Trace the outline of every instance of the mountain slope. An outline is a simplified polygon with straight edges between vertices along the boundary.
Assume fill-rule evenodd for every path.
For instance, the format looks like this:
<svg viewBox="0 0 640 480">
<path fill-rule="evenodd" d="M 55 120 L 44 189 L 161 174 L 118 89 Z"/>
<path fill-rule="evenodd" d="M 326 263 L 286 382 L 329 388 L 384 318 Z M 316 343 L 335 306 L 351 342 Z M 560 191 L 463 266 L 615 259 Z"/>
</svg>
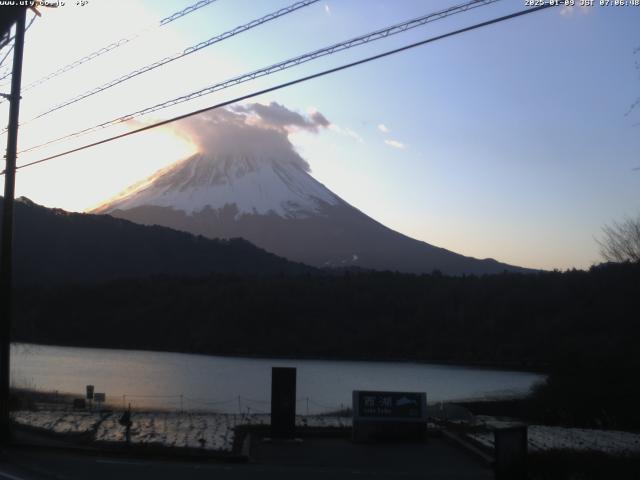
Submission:
<svg viewBox="0 0 640 480">
<path fill-rule="evenodd" d="M 212 273 L 291 273 L 310 272 L 312 268 L 290 262 L 258 248 L 243 239 L 213 240 L 162 227 L 147 227 L 124 220 L 102 215 L 70 213 L 63 210 L 45 208 L 23 198 L 17 200 L 15 207 L 14 266 L 15 281 L 17 285 L 26 285 L 101 281 L 123 277 L 134 277 L 158 274 L 201 275 Z M 3 200 L 0 196 L 0 217 Z"/>
<path fill-rule="evenodd" d="M 146 225 L 161 225 L 212 238 L 241 237 L 279 256 L 318 267 L 355 266 L 365 268 L 416 273 L 429 273 L 436 269 L 448 274 L 480 274 L 526 270 L 489 259 L 481 260 L 460 255 L 405 236 L 382 225 L 350 205 L 312 177 L 304 160 L 291 150 L 284 149 L 267 154 L 252 146 L 248 149 L 238 144 L 234 150 L 199 153 L 160 171 L 149 179 L 129 189 L 122 195 L 97 208 L 93 213 L 105 213 Z"/>
</svg>

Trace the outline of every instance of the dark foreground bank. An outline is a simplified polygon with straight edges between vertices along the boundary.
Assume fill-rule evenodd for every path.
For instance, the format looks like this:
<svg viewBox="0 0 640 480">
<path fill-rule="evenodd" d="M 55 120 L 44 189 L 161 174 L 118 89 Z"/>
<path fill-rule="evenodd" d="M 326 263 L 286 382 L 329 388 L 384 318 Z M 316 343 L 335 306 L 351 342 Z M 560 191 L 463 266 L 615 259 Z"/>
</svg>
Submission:
<svg viewBox="0 0 640 480">
<path fill-rule="evenodd" d="M 157 350 L 226 355 L 342 359 L 406 360 L 542 370 L 549 373 L 549 381 L 536 395 L 547 421 L 614 428 L 640 428 L 640 385 L 634 380 L 640 368 L 640 351 L 637 347 L 640 329 L 634 313 L 640 311 L 640 264 L 605 264 L 583 271 L 450 277 L 436 273 L 418 276 L 385 272 L 346 272 L 330 275 L 245 275 L 223 274 L 200 277 L 165 276 L 114 281 L 96 285 L 20 289 L 16 293 L 13 341 L 77 346 Z"/>
</svg>

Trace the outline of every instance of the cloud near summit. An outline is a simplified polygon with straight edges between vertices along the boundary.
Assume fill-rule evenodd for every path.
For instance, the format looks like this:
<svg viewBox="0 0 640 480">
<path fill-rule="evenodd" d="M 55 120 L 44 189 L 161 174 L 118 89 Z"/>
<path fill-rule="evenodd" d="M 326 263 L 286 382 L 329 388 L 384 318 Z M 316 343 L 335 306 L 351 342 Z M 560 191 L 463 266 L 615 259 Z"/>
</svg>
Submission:
<svg viewBox="0 0 640 480">
<path fill-rule="evenodd" d="M 301 129 L 316 133 L 322 128 L 327 128 L 332 124 L 319 112 L 315 111 L 307 115 L 303 115 L 275 102 L 267 105 L 256 103 L 216 110 L 183 120 L 176 124 L 177 133 L 184 136 L 197 145 L 199 151 L 219 158 L 226 158 L 247 155 L 259 159 L 275 159 L 295 165 L 305 171 L 310 172 L 310 166 L 297 152 L 287 136 L 293 131 Z"/>
<path fill-rule="evenodd" d="M 253 103 L 241 106 L 232 107 L 234 112 L 246 114 L 248 115 L 247 121 L 267 128 L 271 128 L 287 132 L 297 129 L 304 129 L 316 133 L 321 128 L 325 128 L 329 127 L 330 123 L 320 112 L 316 111 L 307 116 L 288 109 L 283 105 L 276 102 L 272 102 L 267 105 L 259 103 Z"/>
</svg>

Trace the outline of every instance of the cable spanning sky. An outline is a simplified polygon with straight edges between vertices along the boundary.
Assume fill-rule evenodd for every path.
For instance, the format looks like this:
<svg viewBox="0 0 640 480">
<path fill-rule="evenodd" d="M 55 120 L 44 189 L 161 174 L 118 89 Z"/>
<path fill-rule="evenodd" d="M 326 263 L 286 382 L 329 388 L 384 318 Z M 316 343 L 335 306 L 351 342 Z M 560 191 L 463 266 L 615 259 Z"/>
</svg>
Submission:
<svg viewBox="0 0 640 480">
<path fill-rule="evenodd" d="M 380 222 L 410 236 L 468 255 L 536 268 L 584 268 L 599 260 L 596 238 L 603 224 L 640 211 L 640 125 L 640 108 L 624 115 L 640 94 L 638 60 L 640 8 L 555 8 L 427 46 L 253 99 L 261 103 L 277 102 L 298 113 L 321 112 L 332 124 L 316 134 L 303 129 L 289 135 L 298 152 L 310 163 L 313 175 L 341 197 Z M 20 149 L 37 144 L 327 45 L 463 2 L 451 1 L 328 0 L 319 2 L 128 81 L 25 125 L 20 132 Z M 194 146 L 175 129 L 165 127 L 18 172 L 17 192 L 41 204 L 83 211 L 193 151 Z M 293 3 L 288 1 L 219 0 L 25 92 L 20 117 L 26 119 L 105 82 Z M 193 3 L 188 1 L 93 1 L 82 7 L 69 6 L 43 12 L 27 33 L 23 81 L 26 85 L 83 56 Z M 504 0 L 368 45 L 363 45 L 163 111 L 145 121 L 160 120 L 406 44 L 522 9 L 521 1 Z M 24 163 L 60 149 L 25 153 L 17 163 Z M 0 105 L 0 115 L 7 119 L 7 104 Z"/>
<path fill-rule="evenodd" d="M 284 60 L 277 63 L 255 70 L 209 85 L 202 89 L 182 95 L 142 109 L 49 141 L 23 149 L 18 153 L 29 152 L 47 145 L 82 135 L 159 111 L 228 88 L 311 61 L 371 42 L 383 39 L 449 16 L 462 13 L 472 8 L 476 8 L 501 0 L 472 0 L 464 4 L 435 12 L 362 35 Z M 274 19 L 314 3 L 319 0 L 306 0 L 297 3 L 219 35 L 197 45 L 188 47 L 182 51 L 136 70 L 53 107 L 30 120 L 21 122 L 21 126 L 96 94 L 100 94 L 107 89 L 173 61 L 206 47 Z M 332 68 L 320 72 L 333 72 L 375 59 L 426 43 L 473 29 L 506 20 L 512 17 L 535 12 L 548 7 L 542 6 L 534 9 L 525 9 L 510 15 L 500 17 L 441 35 L 372 56 Z M 302 77 L 307 79 L 321 74 L 319 72 L 312 76 Z M 294 82 L 288 81 L 278 85 L 287 85 Z M 299 82 L 300 77 L 294 81 Z"/>
</svg>

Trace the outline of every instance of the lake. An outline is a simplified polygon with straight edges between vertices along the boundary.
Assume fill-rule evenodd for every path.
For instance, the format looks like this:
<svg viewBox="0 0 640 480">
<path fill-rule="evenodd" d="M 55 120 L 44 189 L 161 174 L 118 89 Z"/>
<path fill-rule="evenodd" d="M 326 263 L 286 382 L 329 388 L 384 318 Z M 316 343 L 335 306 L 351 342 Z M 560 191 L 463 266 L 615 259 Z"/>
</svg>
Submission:
<svg viewBox="0 0 640 480">
<path fill-rule="evenodd" d="M 426 392 L 428 403 L 474 399 L 501 398 L 526 394 L 535 383 L 544 380 L 544 375 L 525 372 L 419 363 L 314 360 L 290 360 L 226 357 L 177 353 L 12 344 L 11 353 L 11 378 L 13 387 L 84 395 L 86 384 L 93 384 L 96 392 L 104 392 L 109 403 L 119 406 L 131 404 L 133 408 L 160 408 L 235 413 L 239 411 L 257 413 L 269 411 L 271 366 L 297 367 L 297 383 L 298 413 L 323 413 L 351 405 L 351 390 L 390 390 Z"/>
</svg>

